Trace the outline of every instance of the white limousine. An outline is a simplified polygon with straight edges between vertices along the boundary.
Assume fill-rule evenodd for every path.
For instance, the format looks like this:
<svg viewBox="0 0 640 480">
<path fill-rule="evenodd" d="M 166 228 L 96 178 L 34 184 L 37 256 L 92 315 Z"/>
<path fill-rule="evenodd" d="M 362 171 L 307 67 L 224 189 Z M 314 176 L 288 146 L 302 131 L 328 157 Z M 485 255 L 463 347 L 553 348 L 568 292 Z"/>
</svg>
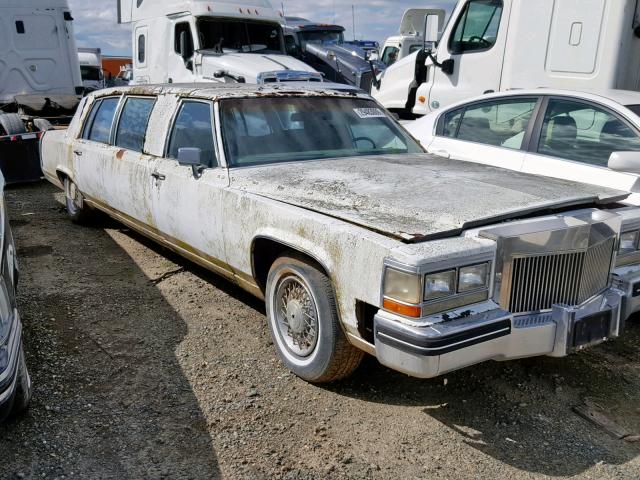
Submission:
<svg viewBox="0 0 640 480">
<path fill-rule="evenodd" d="M 288 369 L 310 382 L 327 382 L 347 377 L 356 369 L 366 351 L 391 368 L 424 379 L 487 360 L 503 360 L 544 355 L 560 357 L 623 334 L 627 306 L 639 293 L 640 274 L 614 278 L 614 269 L 640 264 L 638 246 L 623 240 L 640 232 L 640 210 L 618 205 L 627 194 L 605 188 L 531 176 L 482 165 L 452 161 L 430 156 L 368 94 L 334 85 L 277 85 L 163 86 L 128 87 L 94 92 L 84 100 L 68 130 L 47 132 L 42 141 L 42 169 L 49 180 L 65 190 L 69 215 L 75 221 L 83 221 L 96 208 L 190 259 L 226 277 L 266 301 L 268 321 L 276 349 Z"/>
</svg>

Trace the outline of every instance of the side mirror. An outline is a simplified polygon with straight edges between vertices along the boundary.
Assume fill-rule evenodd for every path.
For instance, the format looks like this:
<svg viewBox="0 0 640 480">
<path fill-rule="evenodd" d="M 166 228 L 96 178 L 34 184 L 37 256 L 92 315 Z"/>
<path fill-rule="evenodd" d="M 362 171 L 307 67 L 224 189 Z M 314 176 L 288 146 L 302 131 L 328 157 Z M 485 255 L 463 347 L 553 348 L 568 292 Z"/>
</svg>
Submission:
<svg viewBox="0 0 640 480">
<path fill-rule="evenodd" d="M 608 168 L 615 171 L 640 174 L 640 152 L 628 152 L 614 152 L 612 153 L 608 162 Z"/>
<path fill-rule="evenodd" d="M 428 43 L 434 44 L 438 41 L 439 33 L 439 16 L 430 14 L 425 17 L 424 32 L 423 40 L 425 49 Z"/>
<path fill-rule="evenodd" d="M 179 165 L 184 166 L 189 166 L 192 168 L 194 177 L 196 178 L 200 178 L 205 167 L 202 163 L 202 152 L 200 148 L 180 148 L 178 151 L 178 161 Z"/>
<path fill-rule="evenodd" d="M 442 62 L 440 67 L 443 73 L 447 75 L 451 75 L 454 73 L 455 65 L 455 60 L 453 59 L 447 59 Z"/>
</svg>

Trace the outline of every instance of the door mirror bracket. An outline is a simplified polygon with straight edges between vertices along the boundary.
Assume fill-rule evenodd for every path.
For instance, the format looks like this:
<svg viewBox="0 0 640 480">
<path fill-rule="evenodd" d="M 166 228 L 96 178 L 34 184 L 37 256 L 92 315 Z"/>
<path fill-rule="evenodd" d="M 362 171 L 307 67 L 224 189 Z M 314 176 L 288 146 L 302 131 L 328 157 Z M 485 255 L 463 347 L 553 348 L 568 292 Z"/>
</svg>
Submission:
<svg viewBox="0 0 640 480">
<path fill-rule="evenodd" d="M 200 148 L 180 148 L 178 151 L 178 161 L 179 165 L 184 166 L 191 166 L 194 178 L 199 179 L 202 175 L 206 167 L 203 165 L 201 160 L 202 152 Z"/>
</svg>

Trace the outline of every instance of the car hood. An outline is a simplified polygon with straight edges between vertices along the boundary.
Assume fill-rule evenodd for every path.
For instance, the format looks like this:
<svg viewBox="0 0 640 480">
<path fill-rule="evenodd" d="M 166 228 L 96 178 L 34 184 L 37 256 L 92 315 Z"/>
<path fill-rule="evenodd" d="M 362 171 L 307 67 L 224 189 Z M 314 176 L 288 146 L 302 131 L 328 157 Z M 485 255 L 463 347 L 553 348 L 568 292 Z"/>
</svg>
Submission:
<svg viewBox="0 0 640 480">
<path fill-rule="evenodd" d="M 348 68 L 353 72 L 370 71 L 371 66 L 368 60 L 366 60 L 366 51 L 360 47 L 349 45 L 341 45 L 337 44 L 331 45 L 325 45 L 309 43 L 306 46 L 306 53 L 317 57 L 331 66 L 335 69 L 341 69 Z M 372 61 L 375 68 L 382 72 L 387 66 L 378 60 Z M 335 55 L 335 59 L 329 58 L 331 54 Z M 340 63 L 339 68 L 336 64 L 336 61 Z"/>
<path fill-rule="evenodd" d="M 213 78 L 216 72 L 223 71 L 238 77 L 244 77 L 248 83 L 256 83 L 260 74 L 275 72 L 304 72 L 319 75 L 315 70 L 303 62 L 290 56 L 273 54 L 249 53 L 232 53 L 218 54 L 208 51 L 203 51 L 202 63 L 203 61 L 203 76 Z"/>
<path fill-rule="evenodd" d="M 626 198 L 627 193 L 595 186 L 548 178 L 544 178 L 477 164 L 448 160 L 421 154 L 365 157 L 289 163 L 231 169 L 231 187 L 250 193 L 327 215 L 409 243 L 459 235 L 466 229 L 479 227 L 509 219 L 516 219 L 536 213 L 543 214 L 565 208 L 615 202 Z"/>
</svg>

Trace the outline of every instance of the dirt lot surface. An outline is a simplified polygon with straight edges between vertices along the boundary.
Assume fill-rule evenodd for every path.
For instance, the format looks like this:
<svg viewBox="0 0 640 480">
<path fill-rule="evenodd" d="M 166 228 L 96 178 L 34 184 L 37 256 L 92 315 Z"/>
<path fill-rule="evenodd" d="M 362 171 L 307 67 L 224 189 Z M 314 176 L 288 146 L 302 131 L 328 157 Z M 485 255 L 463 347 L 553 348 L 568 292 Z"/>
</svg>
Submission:
<svg viewBox="0 0 640 480">
<path fill-rule="evenodd" d="M 377 479 L 534 478 L 557 477 L 640 479 L 640 444 L 629 441 L 640 432 L 640 322 L 630 325 L 624 338 L 567 359 L 534 359 L 503 364 L 487 363 L 428 382 L 412 379 L 384 368 L 369 358 L 351 380 L 327 387 L 311 386 L 286 372 L 276 358 L 265 321 L 263 305 L 230 284 L 169 253 L 106 218 L 91 228 L 72 225 L 66 218 L 61 194 L 45 183 L 9 190 L 7 197 L 22 268 L 19 300 L 25 326 L 25 348 L 35 387 L 32 408 L 26 416 L 0 429 L 0 478 L 174 478 L 197 479 L 220 478 L 370 478 Z M 622 440 L 575 413 L 575 408 L 585 404 L 629 438 Z"/>
</svg>

